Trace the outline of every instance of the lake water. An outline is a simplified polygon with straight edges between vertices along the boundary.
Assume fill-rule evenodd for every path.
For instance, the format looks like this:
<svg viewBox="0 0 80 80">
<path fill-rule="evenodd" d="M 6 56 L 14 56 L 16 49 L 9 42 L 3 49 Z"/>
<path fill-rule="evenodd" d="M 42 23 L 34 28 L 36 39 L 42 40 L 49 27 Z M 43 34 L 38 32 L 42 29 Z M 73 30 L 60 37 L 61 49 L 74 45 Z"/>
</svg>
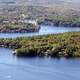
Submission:
<svg viewBox="0 0 80 80">
<path fill-rule="evenodd" d="M 80 31 L 80 27 L 60 27 L 50 26 L 46 26 L 42 25 L 40 30 L 38 31 L 40 32 L 28 33 L 5 33 L 7 34 L 3 33 L 0 33 L 0 38 L 14 38 L 24 36 L 31 36 L 40 35 L 53 34 L 66 32 L 79 31 Z"/>
<path fill-rule="evenodd" d="M 2 48 L 0 48 L 0 80 L 80 80 L 80 59 L 67 59 L 63 58 L 59 59 L 43 58 L 17 58 L 14 56 L 12 56 L 11 51 L 10 49 Z"/>
<path fill-rule="evenodd" d="M 80 80 L 80 60 L 79 58 L 75 59 L 67 59 L 63 58 L 59 59 L 45 58 L 17 58 L 17 57 L 12 55 L 12 50 L 10 49 L 4 48 L 0 48 L 0 80 Z M 41 28 L 39 32 L 35 33 L 27 33 L 23 34 L 25 33 L 21 34 L 20 33 L 6 34 L 2 34 L 1 32 L 0 37 L 1 38 L 15 38 L 21 36 L 28 36 L 39 35 L 57 33 L 69 32 L 74 31 L 80 31 L 80 29 L 78 26 L 77 28 L 75 27 L 71 28 L 73 27 L 61 27 L 45 26 L 41 26 Z"/>
</svg>

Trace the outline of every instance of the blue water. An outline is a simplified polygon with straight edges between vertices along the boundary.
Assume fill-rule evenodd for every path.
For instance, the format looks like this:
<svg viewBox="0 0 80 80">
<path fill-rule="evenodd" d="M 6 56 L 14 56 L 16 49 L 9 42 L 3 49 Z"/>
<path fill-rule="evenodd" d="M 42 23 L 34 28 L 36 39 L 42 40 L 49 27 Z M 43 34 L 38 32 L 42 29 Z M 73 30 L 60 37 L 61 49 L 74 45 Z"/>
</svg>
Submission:
<svg viewBox="0 0 80 80">
<path fill-rule="evenodd" d="M 67 59 L 63 58 L 59 59 L 43 58 L 17 58 L 14 56 L 12 56 L 11 51 L 10 49 L 2 48 L 0 48 L 0 52 L 1 50 L 0 55 L 0 80 L 80 80 L 80 59 Z"/>
<path fill-rule="evenodd" d="M 59 59 L 45 58 L 17 58 L 17 57 L 12 55 L 12 50 L 10 49 L 4 48 L 0 48 L 0 80 L 80 80 L 80 60 L 79 58 L 75 59 L 67 59 L 63 58 Z M 14 38 L 22 36 L 30 36 L 37 35 L 50 34 L 55 33 L 53 34 L 67 32 L 76 31 L 80 31 L 80 29 L 78 26 L 77 28 L 75 27 L 71 28 L 73 27 L 61 27 L 45 26 L 41 26 L 41 28 L 39 32 L 35 33 L 26 33 L 24 34 L 20 33 L 6 34 L 0 33 L 0 38 Z"/>
<path fill-rule="evenodd" d="M 53 32 L 53 34 L 66 32 L 79 31 L 80 31 L 80 27 L 62 27 L 48 26 L 43 26 L 42 24 L 40 31 L 39 32 L 29 33 L 5 33 L 7 34 L 3 33 L 0 33 L 0 38 L 14 38 L 24 36 L 28 36 L 41 35 L 52 34 Z"/>
</svg>

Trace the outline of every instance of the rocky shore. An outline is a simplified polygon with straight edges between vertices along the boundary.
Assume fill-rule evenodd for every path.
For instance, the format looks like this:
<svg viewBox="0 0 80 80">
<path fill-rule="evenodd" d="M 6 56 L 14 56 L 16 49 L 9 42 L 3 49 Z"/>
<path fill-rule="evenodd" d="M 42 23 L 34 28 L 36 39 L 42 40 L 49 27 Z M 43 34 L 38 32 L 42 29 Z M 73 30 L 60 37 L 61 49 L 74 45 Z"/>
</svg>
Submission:
<svg viewBox="0 0 80 80">
<path fill-rule="evenodd" d="M 75 22 L 74 24 L 74 22 L 62 21 L 56 20 L 58 21 L 54 21 L 46 19 L 47 20 L 39 21 L 40 26 L 41 25 L 45 25 L 56 26 L 56 27 L 60 26 L 61 28 L 61 26 L 66 27 L 80 27 L 80 23 Z"/>
<path fill-rule="evenodd" d="M 38 27 L 26 28 L 22 27 L 24 28 L 19 27 L 17 28 L 6 28 L 4 27 L 0 28 L 0 33 L 25 33 L 34 32 L 38 32 L 40 28 L 40 26 L 36 26 Z"/>
</svg>

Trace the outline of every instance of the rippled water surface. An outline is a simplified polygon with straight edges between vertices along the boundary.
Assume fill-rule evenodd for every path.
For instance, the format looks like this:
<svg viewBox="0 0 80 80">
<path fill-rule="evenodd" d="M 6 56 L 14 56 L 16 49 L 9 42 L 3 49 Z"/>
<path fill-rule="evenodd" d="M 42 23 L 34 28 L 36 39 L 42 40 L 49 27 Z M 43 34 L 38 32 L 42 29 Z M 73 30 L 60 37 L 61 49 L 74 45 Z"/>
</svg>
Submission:
<svg viewBox="0 0 80 80">
<path fill-rule="evenodd" d="M 0 48 L 0 52 L 1 50 L 0 55 L 0 80 L 80 80 L 80 59 L 63 59 L 65 58 L 59 59 L 43 58 L 17 58 L 14 56 L 12 56 L 11 51 L 10 49 L 2 48 Z"/>
</svg>

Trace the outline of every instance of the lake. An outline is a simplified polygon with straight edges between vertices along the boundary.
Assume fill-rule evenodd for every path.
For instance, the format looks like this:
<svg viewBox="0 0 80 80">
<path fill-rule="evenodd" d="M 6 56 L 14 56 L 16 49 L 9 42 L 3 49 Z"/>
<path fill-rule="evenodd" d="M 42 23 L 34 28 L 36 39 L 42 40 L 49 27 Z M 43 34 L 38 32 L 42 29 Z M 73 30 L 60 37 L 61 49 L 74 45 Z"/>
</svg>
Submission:
<svg viewBox="0 0 80 80">
<path fill-rule="evenodd" d="M 79 58 L 71 59 L 67 59 L 63 58 L 59 59 L 60 58 L 56 59 L 58 58 L 45 58 L 47 57 L 43 58 L 17 58 L 17 57 L 12 55 L 12 50 L 10 49 L 4 48 L 0 48 L 0 80 L 80 80 L 80 60 Z M 0 38 L 14 38 L 22 36 L 27 36 L 42 35 L 50 34 L 55 33 L 53 34 L 67 32 L 76 31 L 80 31 L 80 27 L 59 27 L 47 26 L 43 26 L 42 24 L 40 31 L 35 33 L 18 33 L 6 34 L 0 33 Z"/>
<path fill-rule="evenodd" d="M 80 60 L 79 58 L 75 59 L 67 59 L 63 58 L 59 59 L 53 58 L 55 59 L 49 58 L 18 58 L 14 56 L 12 56 L 11 52 L 13 52 L 9 49 L 5 48 L 0 48 L 0 52 L 1 50 L 0 55 L 0 80 L 80 80 Z"/>
<path fill-rule="evenodd" d="M 64 27 L 60 26 L 60 27 L 53 26 L 49 26 L 41 25 L 40 27 L 42 28 L 38 31 L 40 32 L 28 33 L 5 33 L 7 34 L 3 33 L 0 33 L 0 38 L 14 38 L 24 36 L 28 36 L 26 37 L 31 36 L 40 35 L 53 34 L 61 33 L 66 32 L 79 31 L 80 31 L 80 27 Z"/>
</svg>

